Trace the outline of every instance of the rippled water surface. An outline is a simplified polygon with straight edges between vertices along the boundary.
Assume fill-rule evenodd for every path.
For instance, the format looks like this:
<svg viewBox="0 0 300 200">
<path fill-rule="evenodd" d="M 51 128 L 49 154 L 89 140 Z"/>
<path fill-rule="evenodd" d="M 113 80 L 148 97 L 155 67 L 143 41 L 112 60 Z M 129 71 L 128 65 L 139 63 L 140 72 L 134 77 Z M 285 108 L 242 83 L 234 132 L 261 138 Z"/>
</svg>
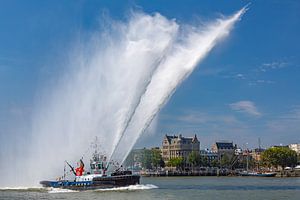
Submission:
<svg viewBox="0 0 300 200">
<path fill-rule="evenodd" d="M 232 200 L 241 199 L 251 200 L 260 199 L 300 199 L 300 178 L 263 178 L 241 177 L 161 177 L 157 178 L 142 178 L 142 184 L 140 185 L 111 189 L 98 190 L 82 192 L 76 192 L 68 190 L 52 189 L 47 190 L 40 188 L 26 188 L 22 187 L 12 188 L 0 188 L 0 199 L 83 199 L 140 199 L 144 200 L 151 199 L 182 199 L 186 200 L 197 199 L 223 199 L 221 200 L 228 199 Z"/>
</svg>

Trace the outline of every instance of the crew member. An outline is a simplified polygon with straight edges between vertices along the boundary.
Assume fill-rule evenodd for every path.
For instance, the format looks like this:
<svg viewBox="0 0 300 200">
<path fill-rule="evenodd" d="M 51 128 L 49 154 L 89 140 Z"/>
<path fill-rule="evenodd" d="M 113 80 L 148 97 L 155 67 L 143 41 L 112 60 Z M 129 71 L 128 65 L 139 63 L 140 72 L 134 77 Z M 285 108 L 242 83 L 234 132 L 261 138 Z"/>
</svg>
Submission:
<svg viewBox="0 0 300 200">
<path fill-rule="evenodd" d="M 80 158 L 80 162 L 79 167 L 78 166 L 75 170 L 76 174 L 76 176 L 82 176 L 84 171 L 84 164 L 82 160 Z"/>
</svg>

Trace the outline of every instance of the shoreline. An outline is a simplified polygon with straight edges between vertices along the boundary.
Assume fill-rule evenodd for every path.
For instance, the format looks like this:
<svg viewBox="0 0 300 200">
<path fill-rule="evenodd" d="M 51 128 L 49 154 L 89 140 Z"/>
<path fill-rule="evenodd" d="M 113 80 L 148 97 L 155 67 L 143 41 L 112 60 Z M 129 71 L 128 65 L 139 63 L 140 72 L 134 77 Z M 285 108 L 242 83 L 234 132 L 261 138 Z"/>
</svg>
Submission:
<svg viewBox="0 0 300 200">
<path fill-rule="evenodd" d="M 138 173 L 143 177 L 171 177 L 190 176 L 204 176 L 208 177 L 210 176 L 214 176 L 219 177 L 217 176 L 228 177 L 242 177 L 238 173 L 233 171 L 219 170 L 220 171 L 214 171 L 206 172 L 200 171 L 192 172 L 168 171 L 162 171 L 144 172 L 145 171 Z M 300 177 L 300 170 L 296 170 L 298 171 L 278 171 L 274 172 L 276 173 L 275 177 L 287 178 L 292 177 Z M 250 177 L 256 177 L 254 176 L 247 176 Z"/>
</svg>

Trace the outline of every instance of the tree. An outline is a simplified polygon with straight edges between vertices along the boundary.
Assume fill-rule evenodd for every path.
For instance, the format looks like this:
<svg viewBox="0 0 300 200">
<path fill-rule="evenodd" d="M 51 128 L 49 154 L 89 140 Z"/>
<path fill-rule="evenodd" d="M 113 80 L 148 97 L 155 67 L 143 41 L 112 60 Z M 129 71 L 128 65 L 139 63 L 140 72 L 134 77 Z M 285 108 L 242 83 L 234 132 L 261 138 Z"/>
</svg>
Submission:
<svg viewBox="0 0 300 200">
<path fill-rule="evenodd" d="M 168 166 L 175 167 L 178 169 L 178 168 L 181 169 L 182 169 L 182 167 L 184 163 L 184 161 L 182 157 L 177 157 L 175 158 L 171 158 L 168 163 Z"/>
<path fill-rule="evenodd" d="M 187 161 L 188 159 L 188 163 L 190 163 L 190 165 L 191 163 L 193 170 L 195 166 L 199 166 L 201 163 L 201 158 L 199 152 L 193 151 L 188 155 Z"/>
<path fill-rule="evenodd" d="M 227 154 L 223 154 L 220 161 L 220 165 L 223 167 L 229 167 L 231 163 L 229 158 Z"/>
<path fill-rule="evenodd" d="M 130 166 L 130 167 L 134 166 L 134 153 L 131 151 L 124 162 L 124 166 Z"/>
<path fill-rule="evenodd" d="M 144 149 L 144 150 L 141 156 L 141 163 L 143 168 L 148 169 L 152 169 L 152 154 L 151 150 L 147 149 Z"/>
<path fill-rule="evenodd" d="M 271 147 L 262 153 L 261 158 L 262 156 L 262 163 L 266 166 L 270 167 L 273 166 L 277 168 L 279 166 L 283 167 L 282 168 L 282 169 L 287 166 L 295 166 L 297 163 L 297 153 L 287 147 Z"/>
<path fill-rule="evenodd" d="M 160 149 L 152 149 L 151 152 L 151 162 L 153 167 L 157 169 L 159 167 L 164 167 L 165 164 L 162 158 Z"/>
<path fill-rule="evenodd" d="M 200 162 L 202 166 L 208 166 L 209 164 L 207 156 L 200 156 L 201 160 L 201 162 Z"/>
<path fill-rule="evenodd" d="M 213 167 L 219 167 L 219 163 L 217 159 L 213 159 L 215 160 L 212 160 L 210 164 L 212 168 Z"/>
</svg>

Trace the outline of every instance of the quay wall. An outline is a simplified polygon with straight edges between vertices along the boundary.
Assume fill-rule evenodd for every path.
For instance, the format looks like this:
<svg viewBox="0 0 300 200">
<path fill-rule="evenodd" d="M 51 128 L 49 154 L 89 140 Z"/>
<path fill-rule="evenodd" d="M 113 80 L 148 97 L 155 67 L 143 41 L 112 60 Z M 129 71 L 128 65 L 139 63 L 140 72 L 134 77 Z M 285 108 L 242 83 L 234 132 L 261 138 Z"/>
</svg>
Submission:
<svg viewBox="0 0 300 200">
<path fill-rule="evenodd" d="M 229 170 L 215 170 L 213 171 L 193 171 L 195 172 L 187 171 L 161 171 L 143 172 L 145 171 L 140 172 L 140 175 L 146 177 L 151 177 L 170 176 L 239 176 L 237 172 Z M 292 171 L 280 171 L 276 172 L 276 177 L 300 177 L 300 170 L 296 170 Z"/>
</svg>

